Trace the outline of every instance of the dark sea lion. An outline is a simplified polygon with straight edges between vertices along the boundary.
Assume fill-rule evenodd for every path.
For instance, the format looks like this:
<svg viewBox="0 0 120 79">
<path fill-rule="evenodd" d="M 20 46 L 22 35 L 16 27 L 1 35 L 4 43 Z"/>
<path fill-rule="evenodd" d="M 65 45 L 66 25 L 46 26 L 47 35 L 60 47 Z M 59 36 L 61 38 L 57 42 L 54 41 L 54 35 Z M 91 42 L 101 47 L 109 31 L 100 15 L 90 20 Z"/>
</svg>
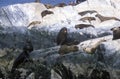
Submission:
<svg viewBox="0 0 120 79">
<path fill-rule="evenodd" d="M 67 40 L 67 28 L 65 27 L 63 27 L 59 32 L 57 36 L 56 43 L 57 41 L 57 45 L 62 45 L 66 44 Z"/>
<path fill-rule="evenodd" d="M 33 51 L 33 47 L 31 42 L 32 41 L 28 40 L 27 41 L 24 47 L 23 46 L 23 51 L 15 60 L 12 67 L 11 72 L 14 72 L 15 70 L 20 64 L 30 61 L 29 58 L 29 53 Z"/>
<path fill-rule="evenodd" d="M 113 31 L 113 40 L 118 39 L 120 39 L 120 27 L 115 27 L 110 29 L 112 30 L 110 31 Z"/>
<path fill-rule="evenodd" d="M 51 11 L 45 10 L 43 12 L 42 10 L 41 16 L 43 17 L 50 14 L 55 14 Z"/>
<path fill-rule="evenodd" d="M 75 25 L 76 30 L 77 28 L 81 29 L 91 27 L 95 28 L 94 27 L 94 26 L 90 24 L 77 24 L 79 25 Z"/>
<path fill-rule="evenodd" d="M 68 5 L 65 3 L 60 3 L 54 6 L 57 7 L 64 7 Z"/>
<path fill-rule="evenodd" d="M 109 20 L 115 20 L 120 21 L 120 19 L 119 19 L 115 17 L 106 17 L 99 14 L 94 15 L 99 18 L 101 22 Z"/>
<path fill-rule="evenodd" d="M 78 4 L 85 1 L 87 0 L 76 0 L 77 5 Z"/>
<path fill-rule="evenodd" d="M 81 21 L 85 22 L 86 20 L 90 22 L 88 23 L 91 23 L 91 21 L 96 20 L 95 17 L 84 17 L 80 19 Z"/>
<path fill-rule="evenodd" d="M 28 52 L 29 53 L 33 51 L 33 47 L 32 43 L 30 39 L 27 39 L 25 44 L 23 48 L 23 49 L 24 52 Z"/>
<path fill-rule="evenodd" d="M 69 36 L 68 31 L 67 33 L 67 29 L 68 28 L 65 27 L 61 28 L 61 29 L 58 34 L 55 41 L 56 41 L 57 45 L 68 45 L 68 46 L 72 45 L 76 45 L 80 43 L 80 41 L 79 40 Z"/>
<path fill-rule="evenodd" d="M 77 13 L 82 16 L 88 13 L 90 14 L 97 13 L 97 11 L 93 10 L 86 10 L 88 11 L 84 11 Z"/>
</svg>

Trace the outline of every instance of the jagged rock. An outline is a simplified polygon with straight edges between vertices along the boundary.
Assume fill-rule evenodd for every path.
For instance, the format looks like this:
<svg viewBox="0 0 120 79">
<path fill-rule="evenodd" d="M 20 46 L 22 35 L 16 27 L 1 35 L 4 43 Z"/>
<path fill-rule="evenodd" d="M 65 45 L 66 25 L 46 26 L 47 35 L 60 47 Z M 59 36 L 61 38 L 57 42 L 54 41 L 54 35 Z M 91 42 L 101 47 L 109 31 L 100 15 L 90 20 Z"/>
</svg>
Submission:
<svg viewBox="0 0 120 79">
<path fill-rule="evenodd" d="M 0 49 L 0 57 L 2 57 L 8 54 L 7 53 L 5 50 L 4 50 Z"/>
<path fill-rule="evenodd" d="M 61 75 L 58 75 L 58 72 L 57 74 L 52 68 L 51 73 L 51 79 L 63 79 L 59 76 Z"/>
<path fill-rule="evenodd" d="M 26 79 L 35 79 L 35 73 L 31 73 Z"/>
</svg>

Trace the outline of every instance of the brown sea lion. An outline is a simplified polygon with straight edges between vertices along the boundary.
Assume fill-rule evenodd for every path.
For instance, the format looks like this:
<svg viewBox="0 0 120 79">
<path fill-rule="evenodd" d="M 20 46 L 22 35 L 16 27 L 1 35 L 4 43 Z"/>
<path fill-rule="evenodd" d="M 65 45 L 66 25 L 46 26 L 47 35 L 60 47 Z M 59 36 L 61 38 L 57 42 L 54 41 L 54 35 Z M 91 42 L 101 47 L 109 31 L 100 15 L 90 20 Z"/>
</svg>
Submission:
<svg viewBox="0 0 120 79">
<path fill-rule="evenodd" d="M 54 6 L 57 7 L 64 7 L 68 5 L 65 3 L 60 3 Z"/>
<path fill-rule="evenodd" d="M 115 27 L 110 29 L 112 30 L 110 31 L 113 31 L 113 40 L 118 39 L 120 39 L 120 27 Z"/>
<path fill-rule="evenodd" d="M 33 21 L 30 23 L 29 24 L 27 27 L 30 27 L 31 25 L 35 26 L 36 24 L 40 24 L 42 22 L 38 21 Z"/>
<path fill-rule="evenodd" d="M 120 21 L 120 19 L 119 19 L 115 17 L 106 17 L 99 14 L 94 15 L 99 18 L 101 22 L 109 20 L 115 20 Z"/>
<path fill-rule="evenodd" d="M 45 10 L 43 12 L 42 10 L 41 16 L 43 17 L 50 14 L 55 14 L 51 11 Z"/>
<path fill-rule="evenodd" d="M 82 16 L 88 13 L 90 14 L 97 13 L 97 11 L 93 10 L 86 10 L 88 11 L 84 11 L 77 13 Z"/>
<path fill-rule="evenodd" d="M 58 45 L 68 45 L 68 46 L 72 45 L 76 45 L 80 43 L 81 42 L 77 39 L 70 37 L 67 32 L 67 28 L 65 27 L 63 27 L 59 32 L 57 35 L 56 40 L 54 40 L 57 44 Z"/>
<path fill-rule="evenodd" d="M 25 46 L 23 47 L 23 51 L 15 60 L 12 67 L 11 72 L 14 72 L 15 70 L 20 64 L 30 61 L 29 58 L 29 53 L 33 51 L 33 47 L 31 41 L 29 40 L 27 40 Z"/>
<path fill-rule="evenodd" d="M 67 28 L 65 27 L 63 27 L 59 32 L 57 36 L 56 43 L 57 41 L 57 45 L 62 45 L 66 44 L 67 38 Z"/>
<path fill-rule="evenodd" d="M 47 9 L 54 8 L 54 6 L 50 4 L 44 4 Z"/>
<path fill-rule="evenodd" d="M 77 28 L 81 29 L 91 27 L 95 28 L 94 27 L 94 26 L 90 24 L 77 24 L 79 25 L 75 25 L 76 30 Z"/>
<path fill-rule="evenodd" d="M 89 47 L 83 48 L 83 50 L 89 54 L 95 53 L 95 52 L 97 48 L 101 43 L 107 41 L 103 39 L 100 40 L 95 44 Z"/>
<path fill-rule="evenodd" d="M 68 46 L 66 45 L 62 45 L 60 48 L 58 53 L 61 55 L 63 55 L 71 52 L 75 52 L 79 50 L 79 48 L 75 45 Z"/>
<path fill-rule="evenodd" d="M 91 23 L 91 21 L 96 20 L 95 17 L 84 17 L 80 19 L 81 21 L 85 22 L 86 20 L 90 22 L 88 23 Z"/>
</svg>

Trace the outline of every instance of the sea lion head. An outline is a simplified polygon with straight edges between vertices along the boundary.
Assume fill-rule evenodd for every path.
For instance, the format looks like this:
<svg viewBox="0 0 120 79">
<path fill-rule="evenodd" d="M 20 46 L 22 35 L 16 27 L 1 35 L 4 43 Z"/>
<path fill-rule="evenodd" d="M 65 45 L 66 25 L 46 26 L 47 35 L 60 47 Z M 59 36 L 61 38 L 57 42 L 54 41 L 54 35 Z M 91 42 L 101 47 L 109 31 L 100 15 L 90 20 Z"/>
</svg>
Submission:
<svg viewBox="0 0 120 79">
<path fill-rule="evenodd" d="M 111 31 L 113 31 L 113 40 L 118 39 L 120 39 L 120 27 L 115 27 L 111 28 Z"/>
<path fill-rule="evenodd" d="M 64 27 L 59 31 L 65 34 L 67 33 L 67 29 L 68 28 Z"/>
<path fill-rule="evenodd" d="M 33 46 L 30 39 L 29 39 L 25 41 L 27 42 L 26 43 L 24 47 L 23 46 L 23 51 L 28 52 L 32 52 L 33 50 Z"/>
</svg>

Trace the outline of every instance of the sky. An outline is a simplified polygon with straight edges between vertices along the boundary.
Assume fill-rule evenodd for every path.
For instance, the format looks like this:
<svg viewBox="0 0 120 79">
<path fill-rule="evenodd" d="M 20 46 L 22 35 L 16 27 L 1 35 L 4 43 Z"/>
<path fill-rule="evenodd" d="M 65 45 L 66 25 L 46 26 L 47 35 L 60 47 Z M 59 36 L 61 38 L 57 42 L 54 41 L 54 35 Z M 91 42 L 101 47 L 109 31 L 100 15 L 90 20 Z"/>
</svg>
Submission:
<svg viewBox="0 0 120 79">
<path fill-rule="evenodd" d="M 22 3 L 34 2 L 36 0 L 0 0 L 0 7 L 9 5 L 13 4 Z M 76 1 L 74 0 L 41 0 L 41 3 L 47 3 L 55 5 L 56 4 L 64 2 L 65 3 L 69 3 L 71 1 Z"/>
</svg>

